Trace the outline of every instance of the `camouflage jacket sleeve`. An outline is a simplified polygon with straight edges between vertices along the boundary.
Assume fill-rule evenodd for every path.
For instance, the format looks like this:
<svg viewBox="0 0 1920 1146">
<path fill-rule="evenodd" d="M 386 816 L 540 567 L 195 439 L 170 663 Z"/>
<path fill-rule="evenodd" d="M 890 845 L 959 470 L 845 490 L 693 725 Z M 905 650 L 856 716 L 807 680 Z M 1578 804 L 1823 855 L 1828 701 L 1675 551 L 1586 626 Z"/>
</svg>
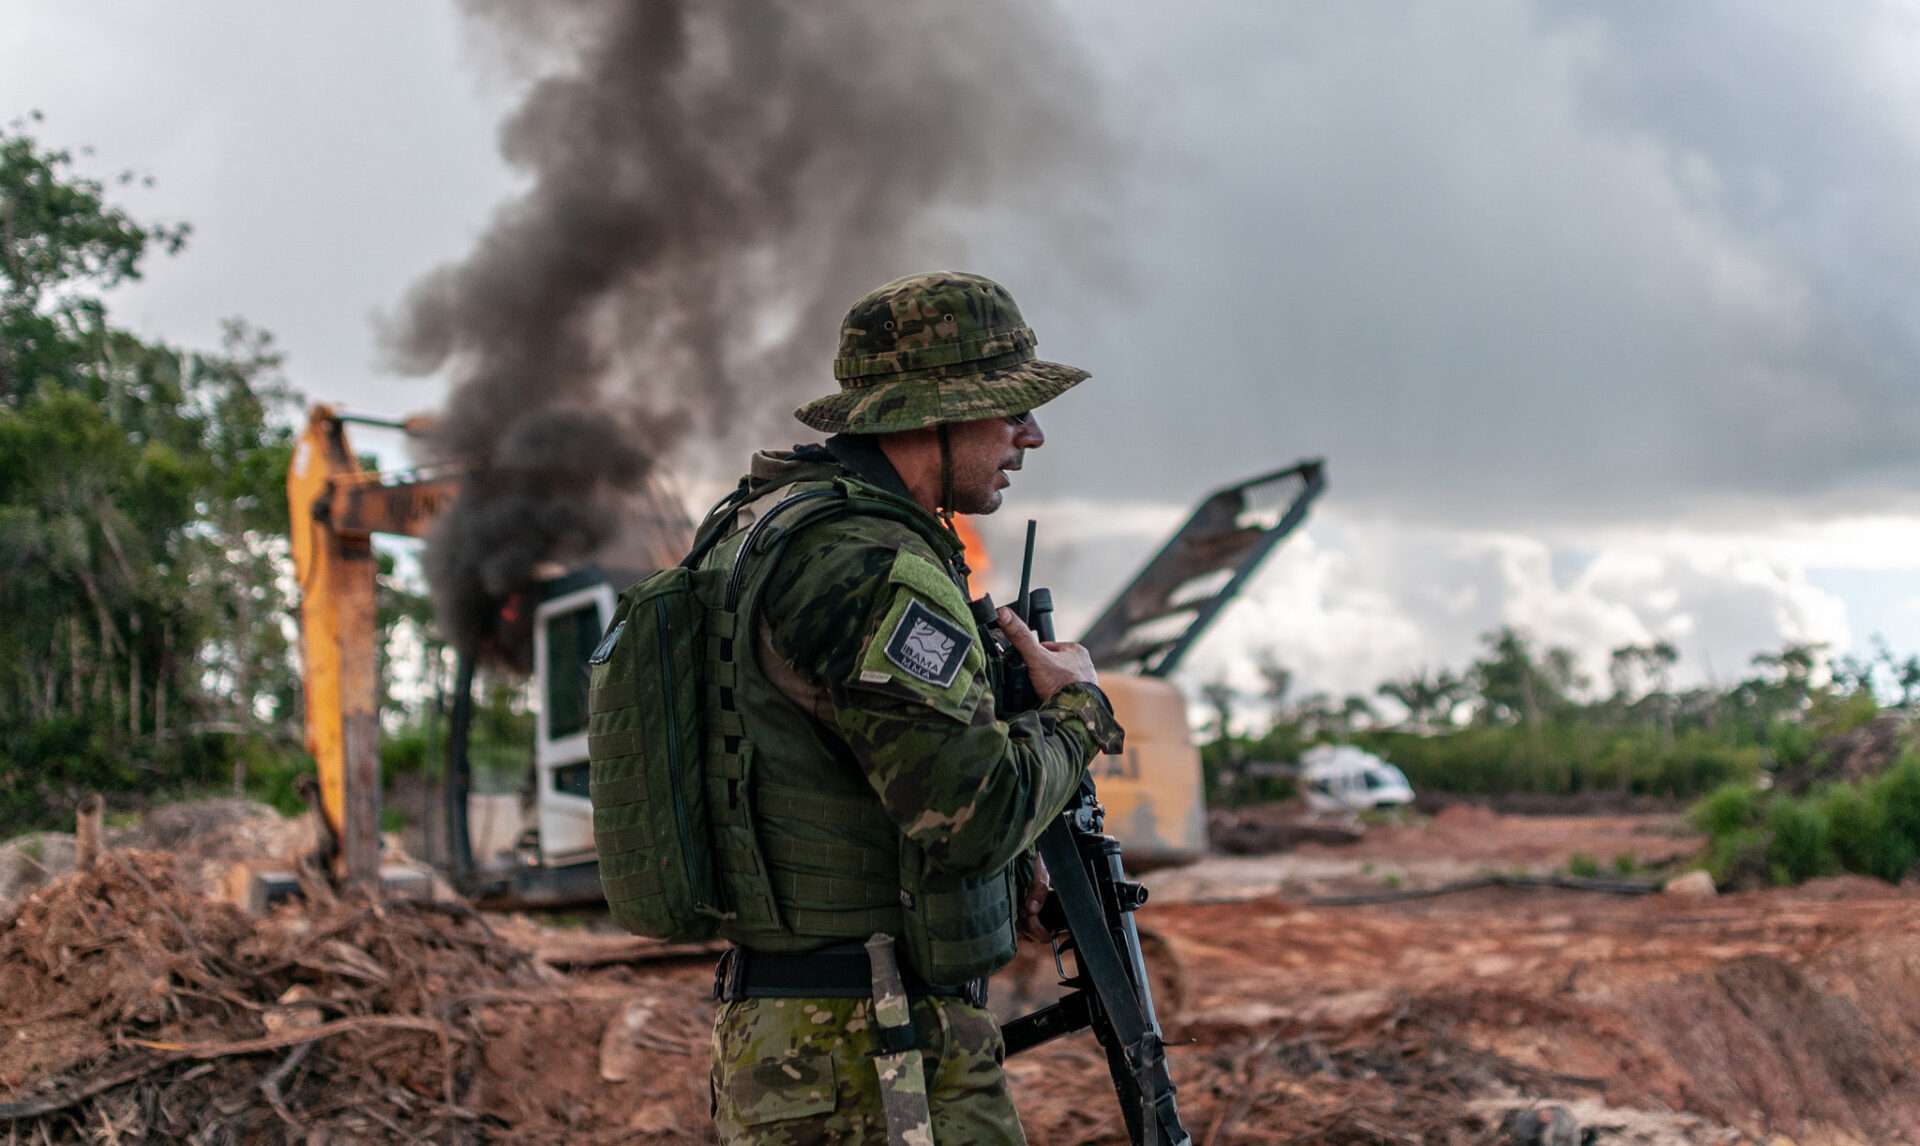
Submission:
<svg viewBox="0 0 1920 1146">
<path fill-rule="evenodd" d="M 997 719 L 980 636 L 956 587 L 925 542 L 904 526 L 877 518 L 842 519 L 811 525 L 795 537 L 767 589 L 762 616 L 762 662 L 784 690 L 807 706 L 844 741 L 893 819 L 940 870 L 959 876 L 997 873 L 1029 846 L 1064 805 L 1096 751 L 1117 749 L 1120 732 L 1098 691 L 1069 685 L 1040 709 L 1005 721 Z"/>
</svg>

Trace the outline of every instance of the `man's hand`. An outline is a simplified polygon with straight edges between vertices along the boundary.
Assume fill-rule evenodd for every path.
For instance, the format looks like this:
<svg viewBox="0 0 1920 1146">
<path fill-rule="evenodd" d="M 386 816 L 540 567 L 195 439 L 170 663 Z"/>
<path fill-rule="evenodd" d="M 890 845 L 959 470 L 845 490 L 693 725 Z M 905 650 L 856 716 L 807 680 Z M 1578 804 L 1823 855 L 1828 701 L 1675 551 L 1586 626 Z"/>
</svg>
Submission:
<svg viewBox="0 0 1920 1146">
<path fill-rule="evenodd" d="M 1016 922 L 1018 934 L 1023 938 L 1037 942 L 1047 942 L 1052 938 L 1040 921 L 1040 913 L 1051 890 L 1050 876 L 1044 863 L 1036 857 L 1033 876 L 1019 909 Z"/>
<path fill-rule="evenodd" d="M 1098 685 L 1097 675 L 1089 653 L 1083 646 L 1072 642 L 1041 642 L 1028 626 L 1009 608 L 1001 607 L 998 612 L 998 625 L 1026 663 L 1034 692 L 1043 702 L 1068 683 L 1079 682 Z"/>
</svg>

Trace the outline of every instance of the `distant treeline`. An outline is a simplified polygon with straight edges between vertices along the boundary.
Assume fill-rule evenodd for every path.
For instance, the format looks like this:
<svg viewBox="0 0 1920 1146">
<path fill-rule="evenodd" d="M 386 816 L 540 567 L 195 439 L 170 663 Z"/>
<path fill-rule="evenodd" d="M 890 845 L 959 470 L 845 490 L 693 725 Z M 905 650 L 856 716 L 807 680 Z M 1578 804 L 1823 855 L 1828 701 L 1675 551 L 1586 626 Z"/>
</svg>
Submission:
<svg viewBox="0 0 1920 1146">
<path fill-rule="evenodd" d="M 1484 636 L 1484 654 L 1462 671 L 1418 672 L 1379 685 L 1372 696 L 1315 696 L 1289 702 L 1290 674 L 1275 664 L 1264 667 L 1272 726 L 1259 736 L 1221 735 L 1245 699 L 1220 684 L 1202 689 L 1216 716 L 1203 755 L 1214 798 L 1264 798 L 1286 794 L 1285 782 L 1256 781 L 1229 792 L 1219 785 L 1239 761 L 1289 762 L 1314 743 L 1343 740 L 1363 746 L 1399 766 L 1418 790 L 1468 795 L 1617 793 L 1691 799 L 1733 782 L 1749 787 L 1760 778 L 1819 769 L 1822 746 L 1881 714 L 1875 687 L 1899 690 L 1901 702 L 1920 698 L 1920 657 L 1897 661 L 1883 644 L 1873 658 L 1849 657 L 1823 665 L 1821 645 L 1797 644 L 1753 658 L 1752 676 L 1724 688 L 1672 689 L 1671 676 L 1679 657 L 1671 644 L 1627 645 L 1613 650 L 1604 691 L 1579 674 L 1570 650 L 1540 647 L 1522 630 L 1505 628 Z"/>
</svg>

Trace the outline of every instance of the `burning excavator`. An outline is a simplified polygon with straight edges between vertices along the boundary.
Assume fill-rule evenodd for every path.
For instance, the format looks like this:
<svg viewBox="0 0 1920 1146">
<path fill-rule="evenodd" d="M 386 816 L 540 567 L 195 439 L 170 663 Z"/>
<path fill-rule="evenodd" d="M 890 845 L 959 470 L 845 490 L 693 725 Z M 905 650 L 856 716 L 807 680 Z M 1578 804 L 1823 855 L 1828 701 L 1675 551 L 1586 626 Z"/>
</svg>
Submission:
<svg viewBox="0 0 1920 1146">
<path fill-rule="evenodd" d="M 300 589 L 307 745 L 317 764 L 316 811 L 324 826 L 320 857 L 330 877 L 345 884 L 405 883 L 410 873 L 381 866 L 374 586 L 376 532 L 423 538 L 459 494 L 462 478 L 456 467 L 389 475 L 364 470 L 350 446 L 345 426 L 357 422 L 421 432 L 425 424 L 353 416 L 317 405 L 296 450 L 288 480 L 293 552 Z M 1299 525 L 1325 484 L 1323 463 L 1315 459 L 1213 492 L 1101 614 L 1080 641 L 1088 647 L 1128 737 L 1124 753 L 1097 761 L 1094 769 L 1109 825 L 1135 868 L 1190 861 L 1207 847 L 1203 784 L 1182 696 L 1166 678 L 1272 549 Z M 531 627 L 535 734 L 529 778 L 532 794 L 512 851 L 474 857 L 470 839 L 468 743 L 473 713 L 474 656 L 463 652 L 457 672 L 445 792 L 450 877 L 459 889 L 484 901 L 542 907 L 600 899 L 588 787 L 586 661 L 613 612 L 616 594 L 648 573 L 678 561 L 691 547 L 693 527 L 679 498 L 655 475 L 629 497 L 615 538 L 572 568 L 550 568 L 530 592 L 503 605 Z M 276 895 L 273 876 L 256 872 L 244 897 L 259 905 Z"/>
</svg>

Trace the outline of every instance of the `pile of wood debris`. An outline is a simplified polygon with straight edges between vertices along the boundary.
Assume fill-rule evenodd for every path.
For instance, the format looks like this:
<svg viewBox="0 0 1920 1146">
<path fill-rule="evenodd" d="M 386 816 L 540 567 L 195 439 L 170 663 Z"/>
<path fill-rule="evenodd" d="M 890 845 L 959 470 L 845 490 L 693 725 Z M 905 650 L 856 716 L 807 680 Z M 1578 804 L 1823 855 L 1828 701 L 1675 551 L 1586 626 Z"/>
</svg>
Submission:
<svg viewBox="0 0 1920 1146">
<path fill-rule="evenodd" d="M 583 1005 L 596 1025 L 637 993 L 631 985 L 577 983 L 500 935 L 464 904 L 336 899 L 316 886 L 308 899 L 258 921 L 188 887 L 171 852 L 106 851 L 92 870 L 65 875 L 0 920 L 0 1125 L 32 1142 L 361 1142 L 572 1141 L 580 1128 L 644 1131 L 612 1120 L 595 1099 L 611 1089 L 591 1057 L 601 1040 L 578 1034 Z M 681 991 L 678 1006 L 653 1006 L 639 1055 L 666 1055 L 672 1066 L 628 1061 L 630 1074 L 669 1078 L 704 1053 L 705 1006 L 694 991 Z M 505 1053 L 554 1043 L 574 1043 L 588 1057 Z M 547 1068 L 564 1071 L 568 1079 L 534 1082 Z"/>
</svg>

